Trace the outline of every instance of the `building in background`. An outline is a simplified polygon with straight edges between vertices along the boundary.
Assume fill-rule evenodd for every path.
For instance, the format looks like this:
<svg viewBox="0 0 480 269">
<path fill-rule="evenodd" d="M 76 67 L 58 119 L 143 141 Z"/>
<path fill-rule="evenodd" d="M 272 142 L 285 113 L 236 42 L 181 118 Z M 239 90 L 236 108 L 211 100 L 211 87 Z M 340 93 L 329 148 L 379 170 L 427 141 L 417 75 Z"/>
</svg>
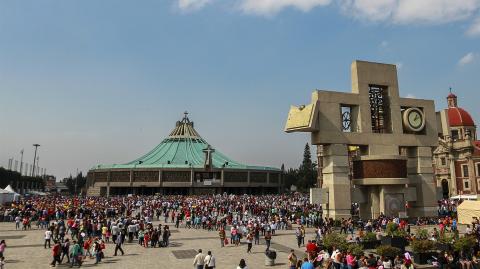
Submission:
<svg viewBox="0 0 480 269">
<path fill-rule="evenodd" d="M 478 194 L 480 183 L 480 141 L 477 140 L 476 126 L 472 117 L 467 111 L 458 106 L 458 99 L 455 94 L 450 93 L 447 98 L 448 108 L 437 112 L 437 121 L 439 133 L 439 145 L 434 152 L 434 160 L 436 184 L 442 191 L 443 198 L 459 195 L 474 195 Z"/>
<path fill-rule="evenodd" d="M 224 192 L 238 194 L 253 194 L 278 193 L 281 186 L 281 169 L 269 167 L 244 165 L 233 160 L 210 146 L 197 132 L 194 128 L 194 124 L 185 113 L 184 118 L 176 123 L 175 127 L 168 137 L 148 153 L 138 159 L 124 164 L 98 165 L 92 168 L 87 174 L 87 194 L 104 196 L 131 194 L 219 194 Z"/>
</svg>

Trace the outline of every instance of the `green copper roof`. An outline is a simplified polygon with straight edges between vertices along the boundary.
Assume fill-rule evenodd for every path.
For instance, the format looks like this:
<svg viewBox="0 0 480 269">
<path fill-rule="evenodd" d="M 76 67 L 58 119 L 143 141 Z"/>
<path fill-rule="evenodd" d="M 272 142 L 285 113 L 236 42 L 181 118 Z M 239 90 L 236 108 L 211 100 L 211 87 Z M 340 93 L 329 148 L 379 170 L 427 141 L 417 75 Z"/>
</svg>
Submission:
<svg viewBox="0 0 480 269">
<path fill-rule="evenodd" d="M 186 112 L 184 117 L 181 121 L 177 121 L 176 125 L 168 137 L 165 139 L 151 151 L 137 159 L 124 164 L 100 165 L 93 167 L 93 169 L 130 168 L 204 168 L 205 164 L 205 160 L 207 155 L 206 150 L 209 145 L 197 132 L 194 128 L 194 124 L 189 119 Z M 220 152 L 210 147 L 211 159 L 213 168 L 241 169 L 260 170 L 266 170 L 281 171 L 277 168 L 258 166 L 250 166 L 239 163 L 229 158 Z"/>
</svg>

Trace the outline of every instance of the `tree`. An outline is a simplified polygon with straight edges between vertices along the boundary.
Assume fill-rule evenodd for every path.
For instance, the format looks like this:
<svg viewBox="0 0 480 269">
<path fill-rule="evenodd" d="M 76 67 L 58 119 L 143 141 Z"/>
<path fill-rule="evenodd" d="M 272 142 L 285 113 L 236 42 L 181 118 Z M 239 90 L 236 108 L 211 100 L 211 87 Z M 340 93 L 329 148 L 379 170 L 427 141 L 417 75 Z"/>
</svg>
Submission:
<svg viewBox="0 0 480 269">
<path fill-rule="evenodd" d="M 310 145 L 308 143 L 305 145 L 302 164 L 300 166 L 298 170 L 299 176 L 299 184 L 298 184 L 301 189 L 306 189 L 310 188 L 314 186 L 316 182 L 317 173 L 316 168 L 317 164 L 313 162 L 312 162 L 310 149 Z"/>
<path fill-rule="evenodd" d="M 81 193 L 81 189 L 85 186 L 87 179 L 87 178 L 83 176 L 83 175 L 81 171 L 76 177 L 72 177 L 72 175 L 65 179 L 65 185 L 68 187 L 70 195 L 71 194 L 77 194 Z M 76 191 L 75 193 L 75 184 L 77 184 Z"/>
<path fill-rule="evenodd" d="M 289 188 L 293 185 L 298 186 L 298 182 L 299 178 L 298 169 L 295 169 L 291 168 L 287 170 L 284 175 L 284 180 L 285 187 Z"/>
</svg>

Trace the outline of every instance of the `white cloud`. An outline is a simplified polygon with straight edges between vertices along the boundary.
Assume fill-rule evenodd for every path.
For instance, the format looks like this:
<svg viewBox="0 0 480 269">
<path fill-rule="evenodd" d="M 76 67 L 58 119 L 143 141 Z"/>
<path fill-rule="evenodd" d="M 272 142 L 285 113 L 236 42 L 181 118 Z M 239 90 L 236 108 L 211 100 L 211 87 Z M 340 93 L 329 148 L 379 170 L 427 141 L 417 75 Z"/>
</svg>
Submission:
<svg viewBox="0 0 480 269">
<path fill-rule="evenodd" d="M 408 93 L 410 94 L 407 94 L 405 98 L 409 98 L 416 99 L 417 98 L 414 94 Z"/>
<path fill-rule="evenodd" d="M 182 11 L 193 11 L 198 10 L 211 3 L 213 1 L 211 0 L 176 0 L 177 2 L 177 7 Z"/>
<path fill-rule="evenodd" d="M 469 36 L 480 36 L 480 17 L 477 17 L 469 28 L 466 33 Z"/>
<path fill-rule="evenodd" d="M 174 0 L 175 6 L 183 12 L 195 11 L 215 2 L 219 3 L 222 2 L 247 14 L 271 17 L 288 8 L 293 8 L 304 12 L 308 12 L 317 7 L 322 7 L 335 3 L 333 6 L 339 7 L 344 15 L 348 17 L 352 17 L 363 21 L 392 24 L 443 24 L 456 21 L 468 20 L 472 18 L 475 13 L 480 11 L 480 0 L 225 0 L 221 1 L 211 0 Z M 472 24 L 465 33 L 470 36 L 480 36 L 480 16 Z M 388 45 L 387 41 L 384 45 Z"/>
<path fill-rule="evenodd" d="M 475 60 L 476 56 L 473 52 L 469 52 L 458 61 L 458 65 L 461 66 L 463 66 L 473 62 Z"/>
<path fill-rule="evenodd" d="M 264 16 L 272 16 L 278 13 L 284 9 L 290 7 L 295 8 L 304 12 L 307 12 L 316 7 L 321 6 L 325 6 L 330 4 L 331 0 L 240 0 L 239 8 L 246 13 Z"/>
<path fill-rule="evenodd" d="M 340 0 L 342 9 L 344 14 L 369 21 L 385 21 L 400 24 L 422 23 L 439 24 L 466 19 L 472 16 L 480 7 L 480 0 L 390 0 Z"/>
<path fill-rule="evenodd" d="M 389 44 L 388 41 L 384 41 L 386 40 L 382 41 L 380 44 L 380 47 L 384 48 L 388 47 Z"/>
<path fill-rule="evenodd" d="M 403 64 L 402 62 L 399 62 L 395 64 L 398 70 L 402 69 L 404 65 Z"/>
</svg>

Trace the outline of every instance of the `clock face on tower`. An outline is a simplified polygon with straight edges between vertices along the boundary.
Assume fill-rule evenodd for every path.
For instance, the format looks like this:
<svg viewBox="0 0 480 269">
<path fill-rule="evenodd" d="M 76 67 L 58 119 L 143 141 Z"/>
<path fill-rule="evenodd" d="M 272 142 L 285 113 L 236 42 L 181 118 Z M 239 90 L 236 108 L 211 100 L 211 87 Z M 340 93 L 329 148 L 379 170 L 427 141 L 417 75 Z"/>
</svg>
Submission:
<svg viewBox="0 0 480 269">
<path fill-rule="evenodd" d="M 425 126 L 425 119 L 424 114 L 422 110 L 418 108 L 407 108 L 403 113 L 403 120 L 404 128 L 409 131 L 412 132 L 419 132 L 423 130 Z"/>
<path fill-rule="evenodd" d="M 423 122 L 423 115 L 418 112 L 419 111 L 413 110 L 409 112 L 408 119 L 409 125 L 416 129 L 417 128 L 421 127 L 421 126 Z"/>
</svg>

